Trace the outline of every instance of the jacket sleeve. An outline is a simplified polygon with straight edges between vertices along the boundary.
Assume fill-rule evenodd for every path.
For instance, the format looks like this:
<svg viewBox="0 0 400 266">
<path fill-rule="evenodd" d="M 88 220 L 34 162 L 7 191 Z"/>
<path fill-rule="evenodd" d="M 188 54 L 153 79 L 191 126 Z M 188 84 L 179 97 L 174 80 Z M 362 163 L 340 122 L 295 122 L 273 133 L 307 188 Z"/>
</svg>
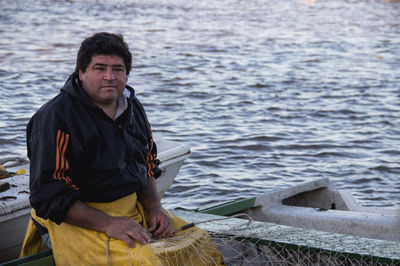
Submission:
<svg viewBox="0 0 400 266">
<path fill-rule="evenodd" d="M 78 187 L 74 185 L 70 176 L 70 165 L 69 160 L 71 136 L 67 129 L 63 127 L 62 119 L 57 118 L 57 115 L 53 112 L 43 112 L 35 115 L 30 121 L 27 127 L 27 142 L 28 156 L 30 160 L 30 201 L 31 205 L 35 210 L 37 215 L 45 219 L 49 219 L 59 224 L 63 221 L 69 208 L 79 199 L 80 193 Z"/>
</svg>

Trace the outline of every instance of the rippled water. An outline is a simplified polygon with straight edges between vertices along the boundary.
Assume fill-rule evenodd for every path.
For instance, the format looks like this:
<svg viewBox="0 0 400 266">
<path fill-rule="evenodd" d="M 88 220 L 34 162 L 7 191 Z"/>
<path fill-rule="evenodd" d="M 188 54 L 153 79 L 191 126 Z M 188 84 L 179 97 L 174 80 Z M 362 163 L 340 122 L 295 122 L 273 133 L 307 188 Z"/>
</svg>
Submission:
<svg viewBox="0 0 400 266">
<path fill-rule="evenodd" d="M 25 142 L 25 125 L 36 109 L 56 94 L 74 68 L 76 53 L 80 43 L 85 37 L 96 31 L 109 31 L 123 33 L 134 53 L 134 69 L 128 82 L 135 87 L 148 113 L 154 130 L 160 132 L 167 139 L 190 143 L 193 154 L 181 170 L 174 184 L 163 200 L 166 207 L 197 207 L 203 204 L 253 196 L 268 190 L 322 177 L 329 177 L 337 188 L 350 190 L 361 204 L 373 206 L 399 205 L 400 191 L 400 3 L 375 0 L 367 1 L 323 0 L 273 0 L 127 1 L 96 1 L 0 0 L 0 162 L 13 158 L 26 159 Z"/>
</svg>

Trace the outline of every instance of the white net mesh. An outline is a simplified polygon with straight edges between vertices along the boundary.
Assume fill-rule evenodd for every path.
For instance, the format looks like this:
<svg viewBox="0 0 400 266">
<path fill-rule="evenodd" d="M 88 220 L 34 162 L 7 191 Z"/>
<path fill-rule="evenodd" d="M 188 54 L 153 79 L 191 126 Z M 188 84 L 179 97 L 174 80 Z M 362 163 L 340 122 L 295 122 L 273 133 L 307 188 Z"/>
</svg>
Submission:
<svg viewBox="0 0 400 266">
<path fill-rule="evenodd" d="M 400 260 L 388 257 L 379 257 L 367 254 L 356 254 L 322 249 L 272 241 L 250 237 L 244 237 L 236 235 L 232 235 L 238 228 L 231 228 L 230 232 L 220 233 L 208 232 L 212 238 L 215 245 L 222 255 L 222 260 L 225 265 L 236 266 L 246 266 L 307 265 L 348 265 L 352 266 L 393 265 L 400 265 Z M 199 247 L 205 248 L 199 241 L 209 241 L 206 239 L 193 241 L 196 236 L 192 234 L 192 230 L 188 229 L 170 238 L 158 240 L 154 240 L 150 243 L 157 257 L 158 265 L 168 266 L 179 265 L 183 262 L 187 266 L 210 265 L 220 265 L 218 261 L 213 257 L 208 256 L 204 250 L 200 250 Z M 140 250 L 136 254 L 126 257 L 127 261 L 132 265 L 147 265 L 139 260 L 141 257 Z M 182 246 L 185 246 L 185 252 L 182 252 Z"/>
<path fill-rule="evenodd" d="M 227 265 L 313 265 L 400 265 L 400 242 L 371 239 L 298 228 L 241 219 L 224 218 L 201 214 L 197 217 L 192 212 L 187 215 L 184 211 L 176 214 L 182 216 L 189 215 L 192 221 L 196 221 L 197 225 L 206 230 L 213 239 L 216 246 L 223 256 L 223 261 Z"/>
<path fill-rule="evenodd" d="M 254 266 L 279 265 L 350 265 L 358 266 L 371 265 L 400 265 L 400 261 L 388 258 L 379 258 L 366 255 L 361 256 L 356 254 L 339 253 L 330 251 L 285 244 L 252 239 L 230 237 L 214 236 L 213 238 L 217 247 L 222 253 L 225 264 L 237 266 L 242 265 Z"/>
</svg>

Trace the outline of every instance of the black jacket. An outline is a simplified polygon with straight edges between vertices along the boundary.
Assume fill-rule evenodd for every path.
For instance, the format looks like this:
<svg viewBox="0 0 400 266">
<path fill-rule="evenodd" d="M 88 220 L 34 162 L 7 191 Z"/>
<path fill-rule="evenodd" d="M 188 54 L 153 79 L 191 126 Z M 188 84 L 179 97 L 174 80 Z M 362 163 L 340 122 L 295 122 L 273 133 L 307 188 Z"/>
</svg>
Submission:
<svg viewBox="0 0 400 266">
<path fill-rule="evenodd" d="M 110 202 L 140 190 L 146 185 L 146 177 L 159 174 L 156 158 L 156 147 L 153 141 L 150 127 L 144 109 L 136 97 L 133 89 L 127 86 L 130 93 L 128 101 L 128 107 L 123 114 L 114 121 L 107 116 L 101 109 L 92 103 L 77 81 L 77 76 L 74 72 L 69 78 L 58 95 L 39 109 L 31 119 L 27 127 L 27 147 L 30 160 L 30 202 L 39 217 L 48 218 L 57 223 L 61 223 L 71 205 L 78 200 L 85 202 Z"/>
</svg>

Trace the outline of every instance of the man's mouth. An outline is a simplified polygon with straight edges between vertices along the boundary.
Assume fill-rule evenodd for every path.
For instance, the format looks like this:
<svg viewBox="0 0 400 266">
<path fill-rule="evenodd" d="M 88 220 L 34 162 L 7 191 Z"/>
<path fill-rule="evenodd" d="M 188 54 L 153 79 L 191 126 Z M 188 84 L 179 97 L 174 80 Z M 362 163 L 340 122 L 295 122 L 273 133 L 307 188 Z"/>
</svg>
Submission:
<svg viewBox="0 0 400 266">
<path fill-rule="evenodd" d="M 101 88 L 117 88 L 117 85 L 110 84 L 108 85 L 102 85 Z"/>
</svg>

